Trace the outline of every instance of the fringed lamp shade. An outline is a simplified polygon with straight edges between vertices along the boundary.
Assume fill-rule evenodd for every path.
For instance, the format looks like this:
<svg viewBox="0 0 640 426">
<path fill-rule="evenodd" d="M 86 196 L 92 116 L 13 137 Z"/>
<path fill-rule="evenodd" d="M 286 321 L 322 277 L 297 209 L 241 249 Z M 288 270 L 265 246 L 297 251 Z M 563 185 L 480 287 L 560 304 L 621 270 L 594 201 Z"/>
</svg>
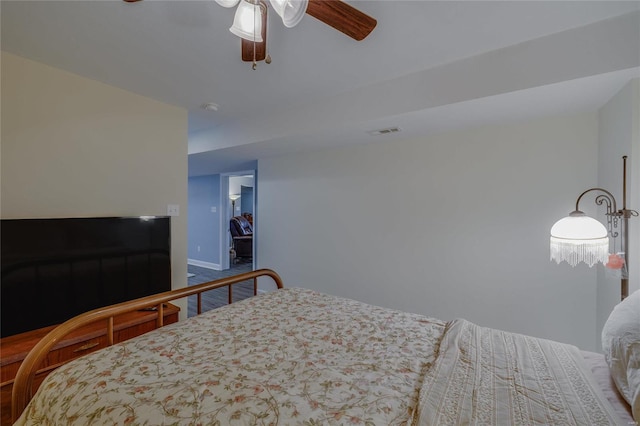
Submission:
<svg viewBox="0 0 640 426">
<path fill-rule="evenodd" d="M 566 217 L 555 223 L 551 230 L 550 245 L 550 258 L 558 263 L 565 261 L 572 266 L 576 266 L 578 263 L 583 262 L 591 267 L 598 262 L 604 263 L 608 262 L 609 243 L 607 230 L 603 224 L 596 220 L 585 215 L 583 212 L 576 210 Z"/>
</svg>

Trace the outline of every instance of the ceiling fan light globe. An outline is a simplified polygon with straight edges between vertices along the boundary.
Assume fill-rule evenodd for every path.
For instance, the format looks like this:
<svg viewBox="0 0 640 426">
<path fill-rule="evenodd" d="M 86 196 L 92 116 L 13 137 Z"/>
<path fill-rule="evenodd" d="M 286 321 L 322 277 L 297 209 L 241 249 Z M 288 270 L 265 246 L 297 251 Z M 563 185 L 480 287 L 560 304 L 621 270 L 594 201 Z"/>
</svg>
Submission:
<svg viewBox="0 0 640 426">
<path fill-rule="evenodd" d="M 308 0 L 270 0 L 270 2 L 275 11 L 281 18 L 286 28 L 291 28 L 297 25 L 303 18 L 308 6 Z"/>
<path fill-rule="evenodd" d="M 235 6 L 239 3 L 240 0 L 215 0 L 219 5 L 224 7 L 227 8 L 231 8 Z"/>
<path fill-rule="evenodd" d="M 255 5 L 243 0 L 240 3 L 235 14 L 233 24 L 229 29 L 234 35 L 250 41 L 263 42 L 262 33 L 262 21 L 261 8 L 259 5 Z"/>
</svg>

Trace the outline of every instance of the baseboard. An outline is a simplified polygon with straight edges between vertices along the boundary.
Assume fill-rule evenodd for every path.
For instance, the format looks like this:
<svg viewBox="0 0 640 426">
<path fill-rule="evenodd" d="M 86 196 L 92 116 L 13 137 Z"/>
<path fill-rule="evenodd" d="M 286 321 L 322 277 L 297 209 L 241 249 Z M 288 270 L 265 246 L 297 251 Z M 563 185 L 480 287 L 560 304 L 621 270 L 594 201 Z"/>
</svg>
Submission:
<svg viewBox="0 0 640 426">
<path fill-rule="evenodd" d="M 192 259 L 188 259 L 188 264 L 191 265 L 200 267 L 219 271 L 223 269 L 221 267 L 219 264 L 216 264 L 209 262 L 198 260 Z"/>
</svg>

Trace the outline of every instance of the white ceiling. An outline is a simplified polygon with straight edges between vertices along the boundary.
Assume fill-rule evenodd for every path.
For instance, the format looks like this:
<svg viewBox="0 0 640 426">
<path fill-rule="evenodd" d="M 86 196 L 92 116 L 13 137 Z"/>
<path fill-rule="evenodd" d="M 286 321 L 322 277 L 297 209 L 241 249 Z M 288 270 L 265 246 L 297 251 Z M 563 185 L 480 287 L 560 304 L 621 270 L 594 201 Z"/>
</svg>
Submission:
<svg viewBox="0 0 640 426">
<path fill-rule="evenodd" d="M 137 3 L 118 1 L 1 1 L 1 49 L 189 110 L 189 174 L 194 175 L 236 170 L 251 160 L 290 152 L 346 144 L 396 140 L 471 126 L 547 115 L 592 110 L 602 105 L 630 79 L 640 76 L 640 1 L 348 1 L 354 6 L 378 20 L 378 26 L 366 40 L 357 42 L 307 15 L 296 28 L 286 29 L 273 12 L 269 17 L 268 51 L 273 59 L 272 64 L 259 63 L 256 70 L 240 59 L 240 40 L 228 31 L 235 10 L 223 8 L 212 0 L 190 1 L 145 0 Z M 368 130 L 397 126 L 402 132 L 386 136 L 370 136 Z M 207 112 L 199 107 L 207 101 L 221 105 L 217 112 Z"/>
</svg>

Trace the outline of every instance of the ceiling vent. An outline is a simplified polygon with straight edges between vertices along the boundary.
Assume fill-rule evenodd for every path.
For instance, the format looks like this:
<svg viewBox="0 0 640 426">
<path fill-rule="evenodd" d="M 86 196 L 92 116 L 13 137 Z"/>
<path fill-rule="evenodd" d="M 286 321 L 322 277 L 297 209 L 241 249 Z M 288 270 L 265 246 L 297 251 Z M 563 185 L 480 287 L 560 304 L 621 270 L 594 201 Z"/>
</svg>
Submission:
<svg viewBox="0 0 640 426">
<path fill-rule="evenodd" d="M 392 128 L 387 128 L 383 129 L 368 131 L 367 133 L 371 135 L 382 135 L 399 132 L 401 128 L 395 127 L 390 127 Z"/>
<path fill-rule="evenodd" d="M 217 104 L 212 102 L 208 102 L 201 105 L 201 108 L 206 110 L 209 111 L 219 111 L 217 110 L 221 107 Z"/>
</svg>

